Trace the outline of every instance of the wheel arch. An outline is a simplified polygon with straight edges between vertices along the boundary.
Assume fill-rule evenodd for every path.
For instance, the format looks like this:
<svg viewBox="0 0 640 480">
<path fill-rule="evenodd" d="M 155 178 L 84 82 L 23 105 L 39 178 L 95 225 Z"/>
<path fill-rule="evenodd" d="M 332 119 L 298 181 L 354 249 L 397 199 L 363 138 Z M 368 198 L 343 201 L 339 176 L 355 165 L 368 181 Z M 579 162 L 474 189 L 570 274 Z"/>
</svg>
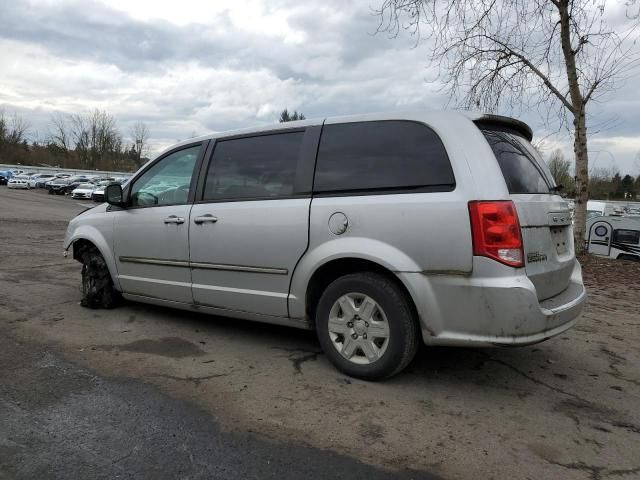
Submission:
<svg viewBox="0 0 640 480">
<path fill-rule="evenodd" d="M 408 287 L 404 283 L 392 270 L 373 260 L 359 257 L 348 256 L 333 259 L 326 262 L 316 268 L 307 283 L 304 298 L 304 305 L 306 317 L 310 320 L 310 325 L 315 329 L 314 322 L 315 310 L 322 294 L 329 284 L 338 278 L 345 275 L 362 272 L 374 272 L 384 276 L 393 282 L 403 292 L 413 311 L 415 319 L 419 326 L 419 316 L 417 307 Z"/>
<path fill-rule="evenodd" d="M 109 255 L 110 249 L 106 241 L 96 228 L 87 227 L 75 233 L 66 243 L 65 250 L 73 247 L 72 255 L 75 260 L 80 261 L 79 252 L 83 246 L 91 246 L 97 249 L 104 259 L 116 290 L 122 291 L 118 280 L 117 269 L 113 255 Z"/>
<path fill-rule="evenodd" d="M 390 244 L 371 238 L 355 237 L 335 238 L 310 247 L 297 264 L 291 279 L 288 302 L 289 317 L 310 320 L 307 309 L 307 299 L 310 283 L 320 269 L 345 269 L 356 266 L 367 267 L 371 270 L 380 272 L 401 283 L 415 307 L 414 296 L 409 293 L 416 291 L 401 278 L 400 272 L 413 272 L 417 273 L 423 271 L 418 264 L 403 251 Z M 348 270 L 349 274 L 354 270 Z"/>
</svg>

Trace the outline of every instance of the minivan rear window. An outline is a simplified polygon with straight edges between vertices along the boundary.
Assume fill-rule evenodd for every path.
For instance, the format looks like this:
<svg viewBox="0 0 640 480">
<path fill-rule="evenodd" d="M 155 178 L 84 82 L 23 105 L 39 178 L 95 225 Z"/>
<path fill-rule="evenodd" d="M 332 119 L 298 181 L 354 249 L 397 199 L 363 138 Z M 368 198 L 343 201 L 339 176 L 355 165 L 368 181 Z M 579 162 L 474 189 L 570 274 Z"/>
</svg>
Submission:
<svg viewBox="0 0 640 480">
<path fill-rule="evenodd" d="M 388 190 L 395 191 L 406 189 L 425 189 L 429 191 L 452 191 L 455 185 L 452 168 L 443 143 L 435 132 L 425 125 L 416 122 L 394 121 L 375 121 L 325 125 L 322 130 L 318 154 L 314 184 L 314 192 L 320 193 L 329 192 L 355 194 Z"/>
<path fill-rule="evenodd" d="M 550 193 L 550 188 L 556 186 L 546 165 L 530 143 L 522 136 L 513 132 L 502 130 L 483 129 L 482 131 L 492 149 L 500 167 L 510 193 L 514 194 L 537 193 Z"/>
</svg>

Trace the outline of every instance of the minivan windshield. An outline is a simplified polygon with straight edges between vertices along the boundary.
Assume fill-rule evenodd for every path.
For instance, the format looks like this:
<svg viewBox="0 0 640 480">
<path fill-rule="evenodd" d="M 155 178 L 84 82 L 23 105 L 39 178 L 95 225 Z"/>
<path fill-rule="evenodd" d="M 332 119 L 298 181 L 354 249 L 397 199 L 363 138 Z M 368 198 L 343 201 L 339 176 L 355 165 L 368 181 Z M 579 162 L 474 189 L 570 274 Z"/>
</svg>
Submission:
<svg viewBox="0 0 640 480">
<path fill-rule="evenodd" d="M 532 145 L 523 137 L 515 132 L 504 130 L 483 129 L 482 131 L 492 149 L 501 169 L 510 193 L 514 194 L 537 193 L 550 193 L 555 184 L 552 176 L 546 164 Z"/>
</svg>

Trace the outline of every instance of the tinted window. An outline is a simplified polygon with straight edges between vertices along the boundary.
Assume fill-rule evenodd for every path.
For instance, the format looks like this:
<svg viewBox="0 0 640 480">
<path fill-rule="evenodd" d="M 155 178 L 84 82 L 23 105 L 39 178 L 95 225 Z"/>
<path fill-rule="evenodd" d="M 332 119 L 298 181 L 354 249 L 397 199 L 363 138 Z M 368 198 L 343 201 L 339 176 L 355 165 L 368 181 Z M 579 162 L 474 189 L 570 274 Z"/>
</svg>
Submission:
<svg viewBox="0 0 640 480">
<path fill-rule="evenodd" d="M 155 164 L 140 177 L 136 179 L 131 192 L 131 206 L 157 206 L 187 203 L 194 168 L 201 146 L 199 145 L 171 153 Z M 114 181 L 100 182 L 100 185 L 110 185 Z"/>
<path fill-rule="evenodd" d="M 388 189 L 430 187 L 445 190 L 451 190 L 455 183 L 451 166 L 442 142 L 432 129 L 418 123 L 405 121 L 379 121 L 329 125 L 323 127 L 318 155 L 314 185 L 315 192 L 383 190 Z"/>
<path fill-rule="evenodd" d="M 613 235 L 613 242 L 633 244 L 637 244 L 640 243 L 640 231 L 632 230 L 614 230 Z"/>
<path fill-rule="evenodd" d="M 492 149 L 501 169 L 510 193 L 514 194 L 533 193 L 550 193 L 550 185 L 554 185 L 551 175 L 548 171 L 545 163 L 540 159 L 538 154 L 528 141 L 519 135 L 505 131 L 482 130 Z"/>
<path fill-rule="evenodd" d="M 212 160 L 207 175 L 203 200 L 274 198 L 293 195 L 297 164 L 304 135 L 303 131 L 217 141 Z"/>
</svg>

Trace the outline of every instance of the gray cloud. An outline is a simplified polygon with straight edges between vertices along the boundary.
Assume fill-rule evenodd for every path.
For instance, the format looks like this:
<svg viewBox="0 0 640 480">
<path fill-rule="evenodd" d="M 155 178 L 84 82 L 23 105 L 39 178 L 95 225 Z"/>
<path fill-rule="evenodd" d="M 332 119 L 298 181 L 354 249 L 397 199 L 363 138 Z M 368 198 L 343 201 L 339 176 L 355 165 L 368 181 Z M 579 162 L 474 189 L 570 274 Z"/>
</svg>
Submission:
<svg viewBox="0 0 640 480">
<path fill-rule="evenodd" d="M 392 40 L 383 35 L 374 35 L 378 21 L 370 8 L 377 3 L 336 1 L 302 2 L 283 0 L 263 2 L 266 13 L 290 12 L 286 23 L 297 39 L 239 27 L 228 11 L 222 10 L 214 17 L 181 24 L 165 20 L 142 20 L 94 0 L 84 2 L 56 3 L 3 2 L 0 8 L 0 47 L 3 74 L 0 78 L 0 104 L 9 109 L 19 108 L 43 137 L 51 111 L 75 112 L 97 107 L 113 112 L 125 134 L 136 119 L 147 121 L 158 148 L 190 135 L 275 121 L 282 107 L 301 110 L 309 117 L 401 109 L 412 110 L 445 108 L 447 101 L 436 83 L 427 83 L 437 72 L 427 68 L 427 45 L 414 47 L 414 40 L 405 36 Z M 591 114 L 595 123 L 615 118 L 601 134 L 604 138 L 639 137 L 637 112 L 640 103 L 632 85 L 627 85 L 595 106 Z M 633 167 L 633 141 L 606 143 L 619 157 L 620 168 Z M 523 112 L 522 117 L 543 135 L 553 129 L 535 112 Z M 567 135 L 553 137 L 567 149 Z"/>
</svg>

